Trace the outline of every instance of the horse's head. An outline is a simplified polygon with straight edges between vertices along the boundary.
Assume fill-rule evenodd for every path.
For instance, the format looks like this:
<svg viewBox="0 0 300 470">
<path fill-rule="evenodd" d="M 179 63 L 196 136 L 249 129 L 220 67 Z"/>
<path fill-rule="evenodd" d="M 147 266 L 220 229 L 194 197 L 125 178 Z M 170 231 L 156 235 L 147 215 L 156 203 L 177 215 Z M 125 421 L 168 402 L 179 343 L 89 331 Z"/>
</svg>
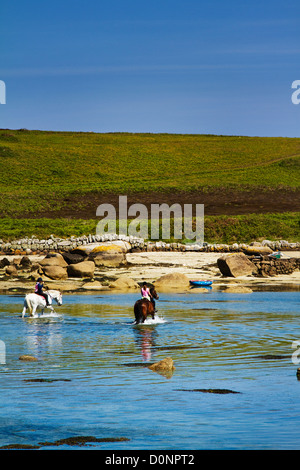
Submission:
<svg viewBox="0 0 300 470">
<path fill-rule="evenodd" d="M 151 287 L 150 289 L 150 293 L 154 299 L 159 299 L 159 297 L 154 287 Z"/>
<path fill-rule="evenodd" d="M 51 295 L 52 299 L 54 299 L 60 307 L 62 304 L 62 295 L 60 291 L 53 290 L 49 291 L 49 293 Z"/>
<path fill-rule="evenodd" d="M 62 305 L 62 296 L 61 292 L 58 292 L 57 299 L 56 298 L 57 302 L 57 303 L 59 306 Z"/>
</svg>

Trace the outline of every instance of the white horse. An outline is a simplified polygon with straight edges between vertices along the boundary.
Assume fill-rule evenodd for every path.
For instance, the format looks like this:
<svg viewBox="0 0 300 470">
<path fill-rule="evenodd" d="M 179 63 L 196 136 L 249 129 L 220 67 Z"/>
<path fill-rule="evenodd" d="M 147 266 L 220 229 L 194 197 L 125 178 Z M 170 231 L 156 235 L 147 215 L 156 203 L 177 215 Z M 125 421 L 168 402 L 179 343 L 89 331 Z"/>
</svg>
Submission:
<svg viewBox="0 0 300 470">
<path fill-rule="evenodd" d="M 59 306 L 62 305 L 62 295 L 60 291 L 54 290 L 49 290 L 44 292 L 48 295 L 48 301 L 50 305 L 46 306 L 46 301 L 44 297 L 35 293 L 31 293 L 26 295 L 24 301 L 24 307 L 22 313 L 22 317 L 24 317 L 26 313 L 26 309 L 29 308 L 29 316 L 34 317 L 39 317 L 36 314 L 36 310 L 40 307 L 42 316 L 45 308 L 50 308 L 53 313 L 54 310 L 52 304 L 52 300 L 55 300 Z"/>
</svg>

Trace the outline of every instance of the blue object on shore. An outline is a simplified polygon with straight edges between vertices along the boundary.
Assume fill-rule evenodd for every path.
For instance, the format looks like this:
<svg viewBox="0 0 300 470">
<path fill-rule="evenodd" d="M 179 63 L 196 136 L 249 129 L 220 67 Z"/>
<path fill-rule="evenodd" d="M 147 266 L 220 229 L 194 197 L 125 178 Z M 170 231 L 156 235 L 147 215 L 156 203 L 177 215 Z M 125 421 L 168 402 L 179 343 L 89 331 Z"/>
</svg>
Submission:
<svg viewBox="0 0 300 470">
<path fill-rule="evenodd" d="M 201 287 L 206 286 L 210 286 L 213 282 L 214 281 L 204 280 L 193 280 L 189 281 L 192 286 L 197 286 Z"/>
</svg>

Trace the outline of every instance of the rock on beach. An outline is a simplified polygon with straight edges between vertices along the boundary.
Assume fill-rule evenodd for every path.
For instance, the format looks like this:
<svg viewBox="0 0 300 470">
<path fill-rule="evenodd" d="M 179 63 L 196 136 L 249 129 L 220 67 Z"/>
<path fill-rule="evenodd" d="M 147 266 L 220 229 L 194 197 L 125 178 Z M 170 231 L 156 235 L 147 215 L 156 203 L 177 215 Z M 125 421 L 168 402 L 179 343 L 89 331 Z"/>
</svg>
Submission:
<svg viewBox="0 0 300 470">
<path fill-rule="evenodd" d="M 43 267 L 43 273 L 49 278 L 53 280 L 64 280 L 68 278 L 68 274 L 66 269 L 63 267 L 54 265 L 51 265 Z"/>
<path fill-rule="evenodd" d="M 126 256 L 124 252 L 118 252 L 116 253 L 108 251 L 109 252 L 92 252 L 89 256 L 89 260 L 94 262 L 96 267 L 117 267 L 128 264 L 127 263 Z"/>
<path fill-rule="evenodd" d="M 225 276 L 233 277 L 246 276 L 251 275 L 257 271 L 256 267 L 247 257 L 244 253 L 234 253 L 220 257 L 217 261 L 218 266 L 221 272 Z"/>
<path fill-rule="evenodd" d="M 64 267 L 68 266 L 68 263 L 64 260 L 63 256 L 59 253 L 56 253 L 52 254 L 48 254 L 45 258 L 41 260 L 39 264 L 43 267 L 50 266 L 57 266 Z"/>
<path fill-rule="evenodd" d="M 18 277 L 18 271 L 15 265 L 10 265 L 6 267 L 5 270 L 6 275 L 13 277 Z"/>
<path fill-rule="evenodd" d="M 126 276 L 121 276 L 116 280 L 111 282 L 109 286 L 110 288 L 115 289 L 121 290 L 134 289 L 139 289 L 139 285 L 133 280 L 130 278 Z"/>
<path fill-rule="evenodd" d="M 70 264 L 67 268 L 67 272 L 69 277 L 82 278 L 91 278 L 94 276 L 95 266 L 94 262 L 90 261 L 85 261 L 78 263 L 74 264 Z"/>
<path fill-rule="evenodd" d="M 185 274 L 177 273 L 169 273 L 171 274 L 166 274 L 162 276 L 155 281 L 155 288 L 160 289 L 168 288 L 181 287 L 189 287 L 189 279 Z"/>
</svg>

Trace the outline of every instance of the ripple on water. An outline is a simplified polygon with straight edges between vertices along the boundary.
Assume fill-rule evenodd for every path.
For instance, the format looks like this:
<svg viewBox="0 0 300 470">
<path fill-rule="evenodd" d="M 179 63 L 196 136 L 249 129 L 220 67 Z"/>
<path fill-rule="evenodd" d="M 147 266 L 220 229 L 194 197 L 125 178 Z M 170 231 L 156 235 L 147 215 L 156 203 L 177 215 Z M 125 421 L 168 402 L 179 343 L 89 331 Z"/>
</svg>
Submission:
<svg viewBox="0 0 300 470">
<path fill-rule="evenodd" d="M 1 410 L 0 445 L 53 442 L 73 436 L 94 436 L 98 439 L 123 436 L 130 440 L 123 443 L 109 442 L 109 448 L 118 449 L 121 444 L 127 449 L 140 448 L 176 449 L 217 448 L 299 448 L 300 436 L 297 406 L 299 391 L 295 365 L 291 362 L 292 342 L 300 339 L 299 312 L 299 293 L 254 292 L 249 301 L 239 296 L 230 300 L 224 293 L 211 292 L 207 295 L 162 295 L 156 320 L 148 319 L 144 325 L 134 325 L 133 308 L 134 298 L 132 294 L 101 296 L 65 296 L 63 306 L 58 309 L 57 315 L 39 319 L 21 319 L 20 314 L 20 299 L 2 295 L 0 319 L 1 323 L 1 338 L 6 344 L 6 364 L 0 364 Z M 172 357 L 176 369 L 170 378 L 149 370 L 146 366 L 167 356 Z M 39 359 L 34 363 L 24 363 L 18 359 L 21 354 L 31 354 Z M 235 391 L 240 393 L 216 393 L 223 390 Z M 95 448 L 101 448 L 101 442 L 95 442 Z"/>
</svg>

